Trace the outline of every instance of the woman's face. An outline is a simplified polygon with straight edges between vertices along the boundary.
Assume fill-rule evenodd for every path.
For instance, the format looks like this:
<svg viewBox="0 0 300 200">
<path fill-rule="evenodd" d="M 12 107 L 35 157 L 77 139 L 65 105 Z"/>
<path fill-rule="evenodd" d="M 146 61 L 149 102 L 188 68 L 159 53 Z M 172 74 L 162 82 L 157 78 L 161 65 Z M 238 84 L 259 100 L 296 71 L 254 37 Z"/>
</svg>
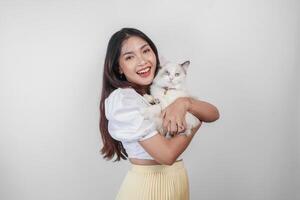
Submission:
<svg viewBox="0 0 300 200">
<path fill-rule="evenodd" d="M 120 69 L 119 67 L 120 73 L 124 74 L 129 82 L 135 83 L 141 85 L 147 85 L 151 84 L 153 80 L 156 67 L 156 56 L 155 54 L 147 42 L 141 38 L 136 36 L 130 36 L 127 40 L 123 41 L 119 61 Z"/>
</svg>

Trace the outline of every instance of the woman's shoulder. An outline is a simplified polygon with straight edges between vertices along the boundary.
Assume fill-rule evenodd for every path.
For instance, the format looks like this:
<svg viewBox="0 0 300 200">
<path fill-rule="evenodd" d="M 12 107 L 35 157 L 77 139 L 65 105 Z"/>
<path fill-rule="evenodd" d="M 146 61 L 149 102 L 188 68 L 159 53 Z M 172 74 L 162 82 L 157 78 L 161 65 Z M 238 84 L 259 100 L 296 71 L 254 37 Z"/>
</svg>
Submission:
<svg viewBox="0 0 300 200">
<path fill-rule="evenodd" d="M 118 107 L 124 107 L 136 106 L 147 103 L 145 99 L 141 96 L 132 88 L 118 88 L 113 91 L 110 94 L 105 100 L 105 103 L 106 107 L 111 107 L 112 109 Z"/>
<path fill-rule="evenodd" d="M 132 88 L 129 87 L 125 88 L 118 88 L 111 92 L 109 96 L 105 99 L 109 100 L 112 99 L 116 99 L 120 100 L 124 98 L 129 98 L 136 97 L 134 98 L 138 97 L 138 93 Z"/>
<path fill-rule="evenodd" d="M 144 99 L 132 88 L 118 88 L 113 91 L 110 94 L 105 100 L 105 112 L 108 119 L 121 114 L 124 113 L 135 112 L 139 111 L 140 108 L 144 107 L 148 106 L 147 105 Z"/>
</svg>

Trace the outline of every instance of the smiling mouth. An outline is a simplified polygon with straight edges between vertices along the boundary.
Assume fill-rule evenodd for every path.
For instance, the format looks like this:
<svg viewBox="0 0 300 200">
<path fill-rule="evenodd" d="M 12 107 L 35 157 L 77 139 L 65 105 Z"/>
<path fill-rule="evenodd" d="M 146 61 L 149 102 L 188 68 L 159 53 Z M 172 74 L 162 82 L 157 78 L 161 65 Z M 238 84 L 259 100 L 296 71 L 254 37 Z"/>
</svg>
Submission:
<svg viewBox="0 0 300 200">
<path fill-rule="evenodd" d="M 149 67 L 151 66 L 147 67 L 144 69 L 137 72 L 137 74 L 142 75 L 142 74 L 146 74 L 146 73 L 150 72 L 151 67 Z"/>
</svg>

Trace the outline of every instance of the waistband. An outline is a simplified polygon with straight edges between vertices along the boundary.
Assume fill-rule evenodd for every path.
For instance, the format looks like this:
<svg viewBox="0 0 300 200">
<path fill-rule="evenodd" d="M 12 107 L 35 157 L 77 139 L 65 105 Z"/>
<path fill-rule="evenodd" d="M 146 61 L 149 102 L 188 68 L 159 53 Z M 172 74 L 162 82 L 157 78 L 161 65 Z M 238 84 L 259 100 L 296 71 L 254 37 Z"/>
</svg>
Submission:
<svg viewBox="0 0 300 200">
<path fill-rule="evenodd" d="M 131 171 L 138 172 L 146 173 L 153 172 L 172 172 L 180 170 L 178 169 L 183 169 L 185 168 L 183 160 L 179 160 L 171 165 L 141 165 L 131 164 Z"/>
</svg>

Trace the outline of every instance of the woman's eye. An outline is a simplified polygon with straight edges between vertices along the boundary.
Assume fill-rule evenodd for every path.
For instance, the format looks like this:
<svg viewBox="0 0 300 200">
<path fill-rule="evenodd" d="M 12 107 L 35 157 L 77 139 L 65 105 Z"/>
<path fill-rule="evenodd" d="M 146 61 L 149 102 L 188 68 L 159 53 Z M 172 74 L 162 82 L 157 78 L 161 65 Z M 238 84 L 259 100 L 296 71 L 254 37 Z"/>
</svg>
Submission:
<svg viewBox="0 0 300 200">
<path fill-rule="evenodd" d="M 150 49 L 147 49 L 143 52 L 146 53 L 150 51 Z"/>
<path fill-rule="evenodd" d="M 175 73 L 175 76 L 179 76 L 180 74 L 179 73 Z"/>
<path fill-rule="evenodd" d="M 129 56 L 124 59 L 127 60 L 128 60 L 132 58 L 132 56 Z"/>
</svg>

